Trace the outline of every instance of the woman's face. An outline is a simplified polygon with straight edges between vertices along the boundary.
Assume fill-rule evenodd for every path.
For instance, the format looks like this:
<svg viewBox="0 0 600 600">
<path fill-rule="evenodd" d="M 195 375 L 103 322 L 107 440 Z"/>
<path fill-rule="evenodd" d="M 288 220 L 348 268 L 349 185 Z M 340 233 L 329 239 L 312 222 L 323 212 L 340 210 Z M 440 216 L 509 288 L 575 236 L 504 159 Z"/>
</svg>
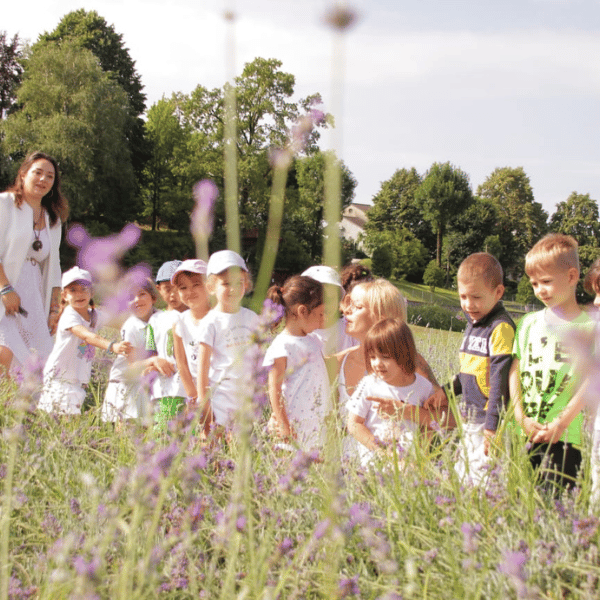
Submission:
<svg viewBox="0 0 600 600">
<path fill-rule="evenodd" d="M 347 322 L 346 327 L 346 333 L 358 339 L 363 339 L 370 327 L 376 322 L 365 300 L 366 293 L 362 285 L 357 285 L 352 290 L 349 299 L 346 303 L 344 309 L 344 313 Z"/>
<path fill-rule="evenodd" d="M 55 172 L 53 164 L 45 159 L 39 159 L 33 163 L 23 177 L 23 190 L 25 199 L 41 200 L 52 188 L 55 178 Z"/>
</svg>

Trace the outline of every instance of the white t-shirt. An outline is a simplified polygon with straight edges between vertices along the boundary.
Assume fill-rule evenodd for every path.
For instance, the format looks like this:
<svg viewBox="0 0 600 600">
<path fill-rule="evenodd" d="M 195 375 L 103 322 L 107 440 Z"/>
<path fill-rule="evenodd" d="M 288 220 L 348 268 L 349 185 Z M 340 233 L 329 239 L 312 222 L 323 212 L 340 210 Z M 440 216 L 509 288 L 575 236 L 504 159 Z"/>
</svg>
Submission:
<svg viewBox="0 0 600 600">
<path fill-rule="evenodd" d="M 192 378 L 196 381 L 198 373 L 199 339 L 201 330 L 205 327 L 204 323 L 204 319 L 196 320 L 192 315 L 190 309 L 180 314 L 180 318 L 175 327 L 175 332 L 182 340 L 185 352 L 187 362 Z"/>
<path fill-rule="evenodd" d="M 359 345 L 359 341 L 353 338 L 346 333 L 346 319 L 342 317 L 332 326 L 325 329 L 318 329 L 310 333 L 309 335 L 319 340 L 322 347 L 323 356 L 331 356 L 346 349 Z"/>
<path fill-rule="evenodd" d="M 228 425 L 240 405 L 241 394 L 245 392 L 240 386 L 244 378 L 244 355 L 251 343 L 251 336 L 256 332 L 259 322 L 258 315 L 252 311 L 242 307 L 238 312 L 233 314 L 221 312 L 212 308 L 202 321 L 203 325 L 199 334 L 198 342 L 206 344 L 212 349 L 212 353 L 209 374 L 209 379 L 211 390 L 211 405 L 217 424 L 222 425 Z"/>
<path fill-rule="evenodd" d="M 146 330 L 148 323 L 131 314 L 123 324 L 120 331 L 120 337 L 121 341 L 127 341 L 138 353 L 145 350 L 146 342 Z M 126 356 L 122 355 L 118 355 L 114 361 L 109 374 L 109 380 L 115 382 L 125 382 L 128 378 L 129 363 Z"/>
<path fill-rule="evenodd" d="M 321 446 L 325 443 L 324 419 L 331 409 L 331 401 L 328 375 L 319 340 L 312 336 L 294 336 L 284 331 L 277 336 L 269 347 L 265 355 L 263 366 L 271 367 L 277 358 L 286 357 L 286 371 L 282 389 L 286 412 L 290 423 L 297 434 L 300 446 L 306 449 Z"/>
<path fill-rule="evenodd" d="M 381 441 L 399 440 L 405 447 L 411 443 L 413 432 L 417 430 L 417 424 L 407 420 L 398 421 L 393 419 L 385 419 L 380 416 L 376 404 L 366 399 L 368 397 L 389 398 L 402 401 L 415 406 L 422 406 L 432 393 L 433 389 L 431 382 L 415 372 L 415 381 L 411 385 L 402 387 L 392 386 L 373 375 L 367 375 L 361 380 L 346 406 L 349 412 L 365 419 L 365 426 Z M 358 444 L 361 462 L 364 466 L 372 460 L 374 453 L 362 444 Z"/>
<path fill-rule="evenodd" d="M 175 310 L 169 311 L 160 311 L 151 316 L 149 323 L 149 327 L 147 331 L 146 349 L 156 351 L 158 357 L 168 360 L 172 365 L 176 366 L 174 354 L 173 328 L 179 320 L 180 316 L 179 312 Z M 152 398 L 177 397 L 185 397 L 186 395 L 179 373 L 175 372 L 171 377 L 167 377 L 157 374 L 152 386 Z M 150 336 L 152 336 L 154 344 L 151 343 Z"/>
<path fill-rule="evenodd" d="M 81 325 L 92 332 L 96 332 L 103 325 L 105 320 L 100 311 L 95 310 L 96 316 L 94 325 L 87 321 L 71 306 L 67 305 L 63 311 L 58 323 L 54 346 L 44 368 L 44 382 L 54 379 L 74 385 L 87 384 L 91 376 L 92 362 L 95 356 L 96 347 L 88 344 L 71 332 L 71 328 Z"/>
</svg>

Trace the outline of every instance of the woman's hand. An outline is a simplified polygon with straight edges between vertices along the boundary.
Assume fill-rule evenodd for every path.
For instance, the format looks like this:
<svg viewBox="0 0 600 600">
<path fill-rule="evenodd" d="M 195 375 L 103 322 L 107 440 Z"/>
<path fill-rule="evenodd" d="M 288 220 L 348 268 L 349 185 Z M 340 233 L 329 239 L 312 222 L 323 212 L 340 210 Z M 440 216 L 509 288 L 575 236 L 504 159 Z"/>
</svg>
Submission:
<svg viewBox="0 0 600 600">
<path fill-rule="evenodd" d="M 1 296 L 2 301 L 4 305 L 6 314 L 10 316 L 14 315 L 18 312 L 20 305 L 20 298 L 18 294 L 14 291 L 5 294 Z"/>
</svg>

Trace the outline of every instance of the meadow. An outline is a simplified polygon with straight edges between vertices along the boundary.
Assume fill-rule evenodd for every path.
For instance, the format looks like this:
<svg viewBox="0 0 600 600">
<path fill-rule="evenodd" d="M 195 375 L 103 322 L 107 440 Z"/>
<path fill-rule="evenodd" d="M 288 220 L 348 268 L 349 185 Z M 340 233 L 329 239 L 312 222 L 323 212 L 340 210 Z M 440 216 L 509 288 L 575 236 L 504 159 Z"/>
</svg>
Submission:
<svg viewBox="0 0 600 600">
<path fill-rule="evenodd" d="M 598 551 L 598 511 L 589 507 L 589 477 L 584 473 L 576 490 L 557 496 L 541 491 L 533 483 L 523 443 L 507 431 L 495 465 L 480 488 L 461 484 L 453 470 L 455 443 L 453 435 L 442 435 L 431 448 L 419 442 L 407 453 L 366 472 L 341 461 L 335 423 L 331 422 L 331 442 L 321 456 L 275 451 L 264 430 L 264 392 L 259 383 L 248 396 L 243 414 L 231 442 L 204 446 L 194 436 L 195 422 L 184 418 L 172 424 L 170 433 L 158 439 L 141 426 L 116 429 L 100 422 L 94 408 L 74 420 L 34 412 L 32 397 L 39 382 L 34 371 L 18 387 L 5 382 L 0 390 L 0 468 L 3 490 L 0 522 L 2 581 L 0 599 L 105 599 L 187 598 L 276 600 L 353 598 L 387 600 L 415 598 L 520 598 L 571 599 L 597 598 L 600 566 Z M 415 326 L 418 346 L 443 382 L 455 371 L 460 334 Z M 100 365 L 93 385 L 96 396 L 102 395 L 106 369 Z"/>
</svg>

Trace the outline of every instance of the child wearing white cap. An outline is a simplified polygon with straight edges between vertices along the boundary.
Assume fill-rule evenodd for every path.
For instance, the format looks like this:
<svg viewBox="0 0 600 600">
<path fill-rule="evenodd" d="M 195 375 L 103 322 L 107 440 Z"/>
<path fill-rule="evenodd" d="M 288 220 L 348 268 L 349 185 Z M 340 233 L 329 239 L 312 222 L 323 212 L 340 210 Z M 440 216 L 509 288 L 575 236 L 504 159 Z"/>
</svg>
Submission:
<svg viewBox="0 0 600 600">
<path fill-rule="evenodd" d="M 230 250 L 222 250 L 211 255 L 207 267 L 207 287 L 210 294 L 216 298 L 217 304 L 206 316 L 198 339 L 200 343 L 198 381 L 198 396 L 202 402 L 202 415 L 207 431 L 213 418 L 217 425 L 229 426 L 236 411 L 240 406 L 240 398 L 244 392 L 242 388 L 244 354 L 251 344 L 251 337 L 258 325 L 258 316 L 251 310 L 241 307 L 241 301 L 252 285 L 247 266 L 240 255 Z"/>
<path fill-rule="evenodd" d="M 185 389 L 188 404 L 196 403 L 197 398 L 197 386 L 199 341 L 200 333 L 203 327 L 203 319 L 210 309 L 209 297 L 206 287 L 206 263 L 198 259 L 191 259 L 183 262 L 177 269 L 171 279 L 172 284 L 177 288 L 181 301 L 189 308 L 181 314 L 174 331 L 174 348 L 178 371 Z"/>
<path fill-rule="evenodd" d="M 38 405 L 39 409 L 52 413 L 73 415 L 80 414 L 91 374 L 91 369 L 96 347 L 106 350 L 108 354 L 116 354 L 127 355 L 131 349 L 130 343 L 125 341 L 116 343 L 103 338 L 96 332 L 101 325 L 98 312 L 94 309 L 92 299 L 92 277 L 88 271 L 75 267 L 63 274 L 61 283 L 62 287 L 61 312 L 58 324 L 55 343 L 44 369 L 44 386 Z"/>
<path fill-rule="evenodd" d="M 359 342 L 347 334 L 345 326 L 346 325 L 345 318 L 340 316 L 336 306 L 336 310 L 326 314 L 324 327 L 313 331 L 310 335 L 318 339 L 321 343 L 324 356 L 331 356 L 348 348 L 358 345 Z M 324 289 L 330 288 L 334 288 L 338 298 L 338 302 L 343 298 L 344 294 L 340 275 L 332 267 L 321 265 L 309 267 L 301 274 L 317 281 L 324 285 Z"/>
</svg>

